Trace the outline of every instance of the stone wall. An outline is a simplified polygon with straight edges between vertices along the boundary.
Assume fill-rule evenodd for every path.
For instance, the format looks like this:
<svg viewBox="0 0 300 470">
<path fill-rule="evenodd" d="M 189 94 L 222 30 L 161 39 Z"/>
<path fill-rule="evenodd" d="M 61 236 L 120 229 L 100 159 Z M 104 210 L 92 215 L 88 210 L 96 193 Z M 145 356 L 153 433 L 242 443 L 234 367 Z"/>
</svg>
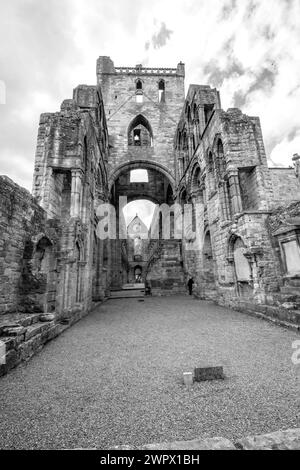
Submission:
<svg viewBox="0 0 300 470">
<path fill-rule="evenodd" d="M 294 168 L 270 168 L 270 173 L 272 182 L 273 192 L 273 208 L 287 204 L 291 202 L 300 200 L 300 184 L 298 179 L 296 178 Z"/>
<path fill-rule="evenodd" d="M 146 268 L 146 282 L 150 287 L 152 295 L 156 296 L 167 295 L 171 295 L 185 293 L 187 289 L 186 284 L 187 280 L 185 278 L 183 268 L 181 252 L 181 243 L 176 240 L 162 240 L 157 243 L 156 250 L 154 250 L 149 259 Z"/>
<path fill-rule="evenodd" d="M 207 88 L 205 94 L 201 87 L 192 86 L 186 100 L 178 126 L 175 142 L 175 158 L 178 182 L 176 194 L 178 203 L 192 205 L 198 234 L 194 241 L 185 235 L 182 250 L 185 271 L 194 277 L 195 282 L 194 291 L 198 297 L 214 300 L 221 304 L 246 310 L 253 306 L 276 305 L 280 308 L 280 291 L 284 283 L 282 265 L 268 220 L 276 205 L 299 199 L 299 185 L 293 170 L 272 170 L 268 168 L 259 118 L 246 116 L 239 109 L 230 109 L 226 112 L 219 108 L 218 96 L 214 90 Z M 203 118 L 204 109 L 210 109 L 209 115 Z M 285 211 L 282 207 L 281 218 Z"/>
<path fill-rule="evenodd" d="M 143 268 L 153 293 L 158 295 L 185 292 L 187 279 L 193 275 L 195 296 L 247 311 L 255 312 L 299 324 L 299 275 L 293 259 L 289 259 L 291 273 L 287 268 L 286 256 L 291 257 L 291 251 L 285 251 L 284 241 L 288 241 L 293 250 L 297 250 L 300 238 L 300 186 L 293 169 L 268 169 L 259 117 L 246 116 L 238 109 L 222 110 L 219 92 L 209 86 L 191 85 L 184 101 L 184 64 L 180 63 L 174 68 L 116 67 L 110 58 L 101 56 L 97 62 L 97 85 L 80 85 L 73 90 L 73 98 L 64 100 L 58 113 L 42 113 L 39 124 L 33 185 L 33 197 L 6 177 L 0 177 L 0 316 L 47 313 L 54 316 L 54 324 L 42 328 L 39 317 L 10 321 L 7 326 L 8 344 L 13 345 L 12 364 L 29 356 L 60 330 L 60 324 L 71 324 L 91 309 L 93 302 L 102 300 L 108 295 L 111 287 L 120 287 L 127 279 L 127 272 L 133 261 L 129 259 L 130 251 L 120 240 L 100 240 L 97 235 L 98 207 L 103 203 L 111 202 L 118 209 L 119 196 L 127 196 L 129 201 L 145 198 L 157 203 L 188 205 L 191 209 L 192 221 L 184 222 L 183 239 L 151 240 L 143 254 Z M 148 183 L 130 183 L 130 171 L 134 169 L 147 169 L 149 178 Z M 19 355 L 17 345 L 25 341 L 34 341 L 24 347 L 24 352 Z M 10 337 L 20 336 L 16 343 Z M 40 340 L 32 340 L 36 333 Z"/>
<path fill-rule="evenodd" d="M 55 304 L 55 287 L 51 287 L 52 295 L 47 284 L 46 273 L 38 269 L 39 260 L 36 256 L 38 243 L 43 238 L 47 237 L 55 259 L 55 253 L 57 249 L 58 230 L 55 226 L 47 223 L 45 211 L 39 206 L 29 192 L 16 184 L 5 176 L 0 176 L 0 229 L 1 233 L 0 242 L 0 314 L 15 312 L 30 312 L 35 311 L 42 312 L 44 308 L 43 295 L 48 292 L 48 301 L 51 305 Z"/>
<path fill-rule="evenodd" d="M 75 305 L 83 310 L 90 310 L 92 299 L 101 300 L 108 294 L 110 259 L 104 264 L 104 244 L 97 236 L 97 207 L 108 199 L 107 171 L 106 167 L 108 148 L 106 121 L 101 92 L 96 86 L 79 85 L 74 91 L 72 100 L 65 100 L 62 104 L 60 112 L 42 114 L 39 127 L 33 190 L 34 195 L 45 210 L 49 220 L 56 220 L 61 230 L 60 239 L 61 250 L 58 265 L 58 290 L 56 298 L 56 311 L 65 316 L 69 316 Z"/>
</svg>

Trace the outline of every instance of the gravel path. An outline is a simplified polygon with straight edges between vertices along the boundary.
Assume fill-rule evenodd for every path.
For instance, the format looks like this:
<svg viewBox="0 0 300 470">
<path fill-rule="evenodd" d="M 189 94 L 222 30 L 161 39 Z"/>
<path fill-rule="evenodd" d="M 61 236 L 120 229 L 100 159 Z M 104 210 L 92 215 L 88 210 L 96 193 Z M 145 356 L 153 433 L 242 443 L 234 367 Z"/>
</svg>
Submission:
<svg viewBox="0 0 300 470">
<path fill-rule="evenodd" d="M 42 448 L 46 449 L 95 447 L 103 449 L 122 444 L 140 445 L 147 443 L 218 436 L 238 438 L 251 434 L 263 433 L 300 426 L 299 403 L 300 366 L 294 366 L 291 361 L 293 341 L 300 339 L 298 334 L 246 315 L 186 297 L 146 298 L 144 304 L 135 299 L 111 300 L 50 343 L 26 365 L 22 365 L 0 380 L 0 448 Z M 203 364 L 223 365 L 227 377 L 225 381 L 197 384 L 189 391 L 182 384 L 182 372 Z"/>
</svg>

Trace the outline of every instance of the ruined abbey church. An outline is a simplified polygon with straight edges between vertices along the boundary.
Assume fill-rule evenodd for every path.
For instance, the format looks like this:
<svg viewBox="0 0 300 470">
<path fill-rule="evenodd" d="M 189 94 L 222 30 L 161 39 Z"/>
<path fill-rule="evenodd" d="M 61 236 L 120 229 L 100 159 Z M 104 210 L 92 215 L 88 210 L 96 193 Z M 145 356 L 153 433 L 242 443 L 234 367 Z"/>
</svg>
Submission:
<svg viewBox="0 0 300 470">
<path fill-rule="evenodd" d="M 72 99 L 65 99 L 59 112 L 41 114 L 35 160 L 32 195 L 5 176 L 0 177 L 0 339 L 7 345 L 7 363 L 0 366 L 0 375 L 30 357 L 46 343 L 90 311 L 97 302 L 119 295 L 138 281 L 149 296 L 185 294 L 188 279 L 193 277 L 195 297 L 212 301 L 244 312 L 256 314 L 287 324 L 300 325 L 300 156 L 294 156 L 294 168 L 268 168 L 259 118 L 245 115 L 240 109 L 223 110 L 219 91 L 206 85 L 190 85 L 186 97 L 184 85 L 185 69 L 183 62 L 172 68 L 116 67 L 110 57 L 100 57 L 97 62 L 97 85 L 79 85 L 74 89 Z M 119 227 L 123 209 L 119 202 L 126 197 L 127 203 L 137 200 L 150 200 L 158 206 L 166 204 L 170 207 L 170 237 L 162 237 L 159 225 L 162 220 L 158 217 L 158 237 L 150 237 L 153 225 L 148 229 L 139 217 L 134 218 L 121 237 Z M 100 238 L 97 232 L 100 220 L 99 209 L 104 204 L 112 204 L 117 218 L 116 237 Z M 177 219 L 172 212 L 173 204 L 192 207 L 192 230 L 183 230 L 183 237 L 177 238 L 174 228 Z M 132 170 L 146 170 L 147 177 L 141 181 L 131 180 Z"/>
</svg>

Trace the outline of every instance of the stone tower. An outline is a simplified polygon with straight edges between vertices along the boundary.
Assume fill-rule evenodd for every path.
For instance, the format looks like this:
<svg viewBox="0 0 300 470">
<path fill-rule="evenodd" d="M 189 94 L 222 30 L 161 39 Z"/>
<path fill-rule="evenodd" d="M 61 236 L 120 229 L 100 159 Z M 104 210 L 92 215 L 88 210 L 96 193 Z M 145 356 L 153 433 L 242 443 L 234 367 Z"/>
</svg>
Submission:
<svg viewBox="0 0 300 470">
<path fill-rule="evenodd" d="M 145 68 L 140 65 L 133 67 L 115 67 L 113 61 L 108 57 L 100 56 L 97 62 L 97 84 L 101 87 L 108 127 L 110 148 L 110 155 L 109 168 L 111 177 L 117 168 L 125 164 L 135 163 L 140 160 L 159 164 L 174 177 L 174 149 L 173 145 L 176 128 L 182 109 L 185 97 L 184 90 L 184 83 L 185 71 L 184 64 L 179 63 L 177 68 Z M 135 145 L 138 136 L 141 140 L 142 145 Z"/>
</svg>

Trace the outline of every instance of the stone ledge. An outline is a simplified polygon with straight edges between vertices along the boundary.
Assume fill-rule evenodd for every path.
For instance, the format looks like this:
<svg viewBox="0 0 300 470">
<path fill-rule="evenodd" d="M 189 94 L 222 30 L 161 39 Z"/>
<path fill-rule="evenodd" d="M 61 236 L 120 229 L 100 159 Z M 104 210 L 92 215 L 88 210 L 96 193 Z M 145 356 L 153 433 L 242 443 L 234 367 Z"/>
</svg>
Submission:
<svg viewBox="0 0 300 470">
<path fill-rule="evenodd" d="M 299 428 L 282 431 L 278 431 L 273 433 L 248 437 L 234 442 L 224 438 L 220 437 L 201 439 L 201 438 L 189 441 L 178 441 L 144 445 L 137 447 L 125 445 L 114 447 L 113 450 L 197 450 L 300 450 L 300 428 Z"/>
<path fill-rule="evenodd" d="M 284 320 L 283 318 L 279 318 L 275 316 L 270 315 L 268 311 L 268 313 L 263 313 L 256 310 L 252 310 L 244 309 L 242 307 L 238 307 L 233 309 L 242 313 L 257 317 L 263 320 L 265 320 L 279 326 L 298 332 L 300 332 L 300 326 L 299 324 L 288 321 L 288 319 Z"/>
<path fill-rule="evenodd" d="M 5 375 L 11 370 L 19 365 L 20 363 L 29 361 L 34 355 L 41 351 L 46 344 L 69 328 L 91 312 L 95 308 L 103 302 L 99 302 L 95 307 L 85 311 L 78 309 L 74 310 L 70 315 L 66 323 L 62 324 L 58 318 L 56 321 L 39 322 L 38 319 L 41 314 L 33 315 L 22 314 L 8 315 L 8 318 L 2 318 L 2 324 L 0 330 L 0 341 L 5 342 L 6 352 L 6 364 L 0 364 L 0 377 Z M 12 324 L 12 319 L 15 320 L 15 324 Z"/>
<path fill-rule="evenodd" d="M 235 445 L 238 449 L 245 450 L 300 450 L 300 428 L 296 429 L 291 429 L 284 431 L 278 431 L 273 433 L 262 435 L 250 437 L 236 441 Z"/>
</svg>

